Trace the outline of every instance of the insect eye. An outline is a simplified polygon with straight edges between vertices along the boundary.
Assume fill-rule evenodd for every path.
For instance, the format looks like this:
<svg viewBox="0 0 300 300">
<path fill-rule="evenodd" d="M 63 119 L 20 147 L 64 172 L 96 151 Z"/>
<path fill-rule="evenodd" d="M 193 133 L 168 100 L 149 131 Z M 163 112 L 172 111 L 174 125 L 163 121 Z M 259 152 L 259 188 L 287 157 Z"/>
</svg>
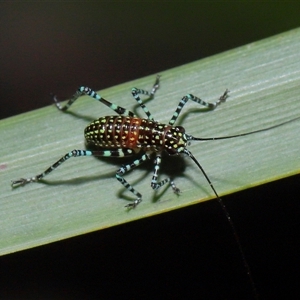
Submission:
<svg viewBox="0 0 300 300">
<path fill-rule="evenodd" d="M 183 133 L 185 133 L 185 129 L 181 126 L 176 126 L 174 127 L 176 132 Z"/>
</svg>

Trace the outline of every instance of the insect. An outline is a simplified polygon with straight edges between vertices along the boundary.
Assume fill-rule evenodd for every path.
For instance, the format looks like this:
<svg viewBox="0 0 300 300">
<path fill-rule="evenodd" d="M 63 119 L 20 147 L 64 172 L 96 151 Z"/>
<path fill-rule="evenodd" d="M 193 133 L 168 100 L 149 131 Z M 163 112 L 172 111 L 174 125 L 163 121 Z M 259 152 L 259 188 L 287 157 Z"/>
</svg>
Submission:
<svg viewBox="0 0 300 300">
<path fill-rule="evenodd" d="M 152 99 L 159 87 L 160 80 L 160 76 L 157 76 L 151 92 L 136 88 L 132 88 L 132 95 L 148 118 L 142 118 L 137 116 L 132 112 L 122 107 L 112 103 L 103 98 L 90 88 L 84 86 L 80 87 L 66 105 L 62 106 L 55 96 L 53 97 L 56 107 L 62 111 L 66 111 L 80 96 L 85 94 L 104 104 L 117 113 L 117 115 L 101 117 L 99 119 L 92 122 L 85 128 L 85 138 L 88 143 L 98 147 L 100 150 L 74 150 L 67 153 L 42 173 L 26 179 L 22 178 L 15 180 L 11 183 L 13 187 L 39 181 L 58 167 L 63 163 L 72 157 L 87 156 L 118 157 L 128 157 L 136 154 L 140 156 L 130 163 L 122 165 L 116 173 L 116 179 L 129 191 L 137 197 L 131 203 L 124 206 L 130 209 L 135 208 L 142 200 L 142 194 L 135 189 L 132 185 L 125 180 L 124 175 L 129 171 L 148 160 L 154 155 L 154 169 L 151 182 L 151 186 L 155 191 L 166 184 L 170 185 L 176 195 L 181 192 L 176 186 L 172 178 L 168 178 L 158 181 L 158 176 L 162 159 L 162 152 L 164 151 L 170 155 L 176 155 L 185 154 L 191 158 L 200 169 L 210 186 L 222 208 L 230 225 L 236 240 L 243 263 L 248 275 L 253 291 L 255 298 L 258 298 L 255 285 L 237 233 L 226 207 L 216 191 L 208 176 L 198 161 L 187 148 L 190 141 L 196 141 L 215 140 L 233 138 L 247 135 L 272 129 L 293 121 L 300 119 L 300 117 L 266 128 L 240 134 L 222 137 L 208 138 L 199 138 L 186 133 L 183 127 L 174 125 L 186 103 L 192 101 L 209 109 L 213 110 L 226 100 L 230 94 L 227 88 L 215 103 L 206 102 L 191 94 L 188 94 L 181 99 L 168 124 L 163 124 L 155 121 L 151 113 L 141 99 L 139 95 L 145 95 Z"/>
<path fill-rule="evenodd" d="M 21 178 L 12 182 L 12 186 L 23 185 L 32 182 L 38 181 L 42 179 L 71 157 L 88 156 L 117 157 L 126 157 L 141 153 L 140 157 L 129 164 L 122 165 L 116 173 L 116 179 L 128 190 L 137 197 L 132 203 L 126 205 L 128 209 L 135 208 L 142 200 L 142 194 L 124 179 L 124 174 L 150 159 L 152 154 L 155 154 L 153 175 L 151 182 L 151 187 L 156 190 L 168 183 L 171 186 L 175 194 L 179 194 L 180 190 L 176 186 L 172 178 L 168 178 L 158 181 L 158 174 L 160 169 L 162 152 L 164 151 L 171 155 L 178 155 L 183 153 L 189 156 L 197 165 L 205 176 L 217 198 L 219 197 L 209 178 L 199 163 L 193 155 L 187 148 L 189 141 L 196 140 L 203 140 L 186 133 L 183 127 L 174 125 L 182 110 L 186 103 L 190 100 L 206 107 L 209 109 L 214 109 L 227 99 L 229 91 L 226 89 L 222 96 L 214 103 L 208 103 L 191 94 L 184 96 L 179 103 L 168 124 L 163 124 L 155 121 L 151 113 L 141 99 L 139 95 L 147 95 L 153 99 L 158 88 L 159 88 L 160 76 L 158 75 L 152 88 L 151 93 L 145 90 L 134 88 L 132 90 L 132 95 L 147 116 L 146 119 L 138 117 L 132 112 L 122 107 L 107 101 L 94 91 L 87 87 L 81 86 L 65 106 L 62 106 L 54 95 L 54 101 L 58 109 L 64 111 L 68 109 L 81 95 L 86 94 L 98 101 L 104 104 L 117 113 L 118 115 L 101 117 L 88 125 L 85 129 L 85 138 L 87 143 L 101 148 L 101 150 L 74 150 L 66 154 L 42 173 L 26 179 Z"/>
<path fill-rule="evenodd" d="M 153 177 L 152 175 L 151 186 L 155 191 L 166 184 L 171 186 L 175 194 L 179 194 L 180 190 L 176 186 L 172 178 L 168 178 L 158 181 L 158 176 L 162 159 L 162 152 L 164 151 L 171 155 L 187 154 L 199 168 L 207 180 L 217 199 L 221 200 L 209 178 L 204 170 L 192 153 L 186 148 L 190 141 L 200 141 L 226 139 L 243 136 L 271 129 L 286 124 L 299 118 L 297 118 L 266 128 L 240 134 L 222 137 L 206 138 L 198 138 L 186 133 L 183 127 L 174 125 L 186 103 L 190 100 L 211 110 L 215 109 L 228 98 L 229 94 L 228 88 L 215 103 L 206 102 L 191 94 L 188 94 L 181 99 L 168 124 L 163 124 L 155 121 L 151 113 L 141 99 L 139 95 L 147 95 L 150 99 L 154 98 L 155 94 L 159 87 L 160 80 L 160 76 L 158 75 L 152 88 L 151 92 L 136 88 L 132 88 L 132 95 L 148 118 L 141 118 L 137 116 L 132 112 L 122 107 L 108 101 L 91 89 L 82 85 L 70 99 L 65 106 L 62 106 L 55 95 L 53 98 L 56 106 L 60 111 L 65 111 L 81 96 L 85 94 L 104 104 L 117 113 L 119 115 L 100 117 L 99 119 L 92 122 L 85 128 L 85 138 L 88 144 L 95 146 L 102 150 L 75 150 L 71 151 L 66 154 L 42 173 L 26 179 L 22 178 L 15 180 L 11 183 L 13 187 L 39 181 L 58 167 L 63 163 L 72 157 L 87 156 L 116 157 L 128 157 L 140 153 L 140 157 L 129 164 L 122 165 L 116 173 L 116 178 L 125 188 L 136 196 L 136 199 L 131 203 L 124 206 L 130 209 L 136 207 L 142 200 L 142 194 L 124 179 L 124 174 L 143 163 L 151 158 L 152 154 L 155 154 Z"/>
</svg>

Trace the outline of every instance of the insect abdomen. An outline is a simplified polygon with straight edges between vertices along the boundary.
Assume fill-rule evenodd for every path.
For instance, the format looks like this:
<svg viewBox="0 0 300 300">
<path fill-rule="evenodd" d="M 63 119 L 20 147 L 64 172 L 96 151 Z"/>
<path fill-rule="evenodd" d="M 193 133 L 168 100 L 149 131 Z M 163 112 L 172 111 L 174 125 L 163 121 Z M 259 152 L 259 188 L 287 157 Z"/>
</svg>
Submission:
<svg viewBox="0 0 300 300">
<path fill-rule="evenodd" d="M 87 142 L 103 148 L 128 148 L 132 149 L 143 148 L 156 148 L 162 146 L 162 141 L 166 131 L 170 126 L 144 119 L 132 117 L 118 116 L 106 116 L 92 122 L 85 130 L 85 137 Z"/>
</svg>

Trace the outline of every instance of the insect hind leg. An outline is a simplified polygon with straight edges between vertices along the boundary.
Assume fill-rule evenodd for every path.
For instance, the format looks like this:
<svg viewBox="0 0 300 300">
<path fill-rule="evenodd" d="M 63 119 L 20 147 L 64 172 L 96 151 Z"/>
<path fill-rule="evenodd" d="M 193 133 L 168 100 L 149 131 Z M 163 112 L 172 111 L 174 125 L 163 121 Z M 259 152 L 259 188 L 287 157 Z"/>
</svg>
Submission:
<svg viewBox="0 0 300 300">
<path fill-rule="evenodd" d="M 193 101 L 208 108 L 209 109 L 213 110 L 223 102 L 227 101 L 226 100 L 229 96 L 229 91 L 227 88 L 224 93 L 219 98 L 217 101 L 212 103 L 208 102 L 205 101 L 191 94 L 188 94 L 182 98 L 178 105 L 169 122 L 170 125 L 174 125 L 174 124 L 179 116 L 183 108 L 188 101 L 189 100 Z"/>
<path fill-rule="evenodd" d="M 25 179 L 27 178 L 21 178 L 17 180 L 12 181 L 11 183 L 12 187 L 15 187 L 33 182 L 37 182 L 41 180 L 50 173 L 56 169 L 63 163 L 69 159 L 73 157 L 90 156 L 114 157 L 127 156 L 133 155 L 132 154 L 132 152 L 128 150 L 127 151 L 118 149 L 116 150 L 105 150 L 101 151 L 101 150 L 97 151 L 83 150 L 74 150 L 69 152 L 62 157 L 52 165 L 44 171 L 44 172 L 32 177 Z"/>
<path fill-rule="evenodd" d="M 143 110 L 147 116 L 149 120 L 154 120 L 152 115 L 145 104 L 144 104 L 139 95 L 140 94 L 146 95 L 150 96 L 150 99 L 154 98 L 155 94 L 159 87 L 160 77 L 160 75 L 157 75 L 155 82 L 150 93 L 148 91 L 136 88 L 132 88 L 132 94 L 135 99 Z"/>
<path fill-rule="evenodd" d="M 135 115 L 134 113 L 105 99 L 101 97 L 98 93 L 94 91 L 90 88 L 85 86 L 80 86 L 82 87 L 79 87 L 75 94 L 69 99 L 65 106 L 61 106 L 61 105 L 56 95 L 53 95 L 53 100 L 56 106 L 59 110 L 66 111 L 79 97 L 83 95 L 87 95 L 96 100 L 102 103 L 117 113 L 117 114 L 127 116 L 134 117 Z"/>
</svg>

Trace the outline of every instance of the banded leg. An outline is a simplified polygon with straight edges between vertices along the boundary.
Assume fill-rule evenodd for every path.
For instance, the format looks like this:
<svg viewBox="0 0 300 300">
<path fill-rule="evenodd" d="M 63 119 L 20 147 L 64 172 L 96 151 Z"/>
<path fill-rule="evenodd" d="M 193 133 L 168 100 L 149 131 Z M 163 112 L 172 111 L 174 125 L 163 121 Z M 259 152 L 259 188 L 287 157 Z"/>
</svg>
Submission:
<svg viewBox="0 0 300 300">
<path fill-rule="evenodd" d="M 23 185 L 27 184 L 31 182 L 36 182 L 41 180 L 42 179 L 57 168 L 63 163 L 72 157 L 89 156 L 93 156 L 114 157 L 118 157 L 131 156 L 132 154 L 132 150 L 130 149 L 118 149 L 116 150 L 107 150 L 99 151 L 77 150 L 73 150 L 66 154 L 51 166 L 42 173 L 30 178 L 24 179 L 26 178 L 21 178 L 12 182 L 11 185 L 14 187 L 19 185 Z"/>
<path fill-rule="evenodd" d="M 165 178 L 165 179 L 159 182 L 157 181 L 158 177 L 158 173 L 160 168 L 161 160 L 161 154 L 159 153 L 160 154 L 156 154 L 156 158 L 154 162 L 155 166 L 154 165 L 154 170 L 151 182 L 151 186 L 154 190 L 158 190 L 161 187 L 167 183 L 170 183 L 171 186 L 174 192 L 174 193 L 178 195 L 180 193 L 180 189 L 176 187 L 175 183 L 169 178 Z"/>
<path fill-rule="evenodd" d="M 132 94 L 135 99 L 143 110 L 147 116 L 149 120 L 154 120 L 152 115 L 148 109 L 139 96 L 139 94 L 148 95 L 150 96 L 150 99 L 154 98 L 155 93 L 159 87 L 160 75 L 157 75 L 155 82 L 150 93 L 147 91 L 140 89 L 136 88 L 132 88 Z"/>
<path fill-rule="evenodd" d="M 131 203 L 125 206 L 126 207 L 132 209 L 130 208 L 135 208 L 142 200 L 142 195 L 131 185 L 124 179 L 123 175 L 127 172 L 140 165 L 144 162 L 149 159 L 150 155 L 146 153 L 142 155 L 142 157 L 134 161 L 130 164 L 124 165 L 117 171 L 116 175 L 116 179 L 128 190 L 134 194 L 137 198 Z"/>
<path fill-rule="evenodd" d="M 56 106 L 59 110 L 66 111 L 79 97 L 83 95 L 87 95 L 100 102 L 107 106 L 118 114 L 121 115 L 133 117 L 135 116 L 134 113 L 126 109 L 115 104 L 110 102 L 103 98 L 89 87 L 81 86 L 76 92 L 69 100 L 65 106 L 61 106 L 60 102 L 58 100 L 56 95 L 53 96 L 53 102 L 54 100 Z"/>
<path fill-rule="evenodd" d="M 215 102 L 214 103 L 206 102 L 201 99 L 197 97 L 192 95 L 193 94 L 188 94 L 182 98 L 177 107 L 169 122 L 170 125 L 174 125 L 174 124 L 176 121 L 184 106 L 188 101 L 189 100 L 191 100 L 210 109 L 214 109 L 223 102 L 225 102 L 228 97 L 229 90 L 227 89 L 226 89 L 222 96 Z"/>
</svg>

